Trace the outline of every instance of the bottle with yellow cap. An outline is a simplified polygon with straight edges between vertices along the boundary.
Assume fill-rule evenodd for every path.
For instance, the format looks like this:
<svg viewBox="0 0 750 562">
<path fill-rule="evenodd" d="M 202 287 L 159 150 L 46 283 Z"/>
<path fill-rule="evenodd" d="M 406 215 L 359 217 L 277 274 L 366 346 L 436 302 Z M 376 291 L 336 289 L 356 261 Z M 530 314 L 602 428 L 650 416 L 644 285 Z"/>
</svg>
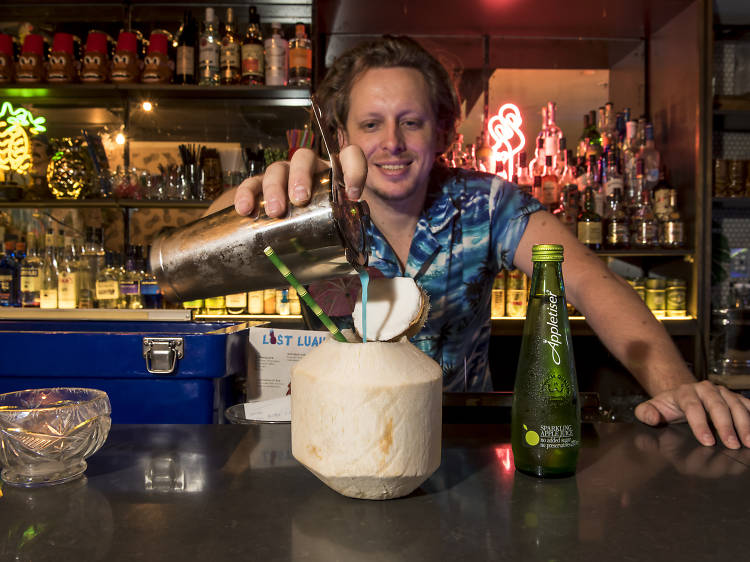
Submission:
<svg viewBox="0 0 750 562">
<path fill-rule="evenodd" d="M 580 408 L 577 382 L 562 273 L 563 247 L 559 245 L 534 245 L 532 252 L 532 261 L 534 265 L 520 355 L 515 382 L 512 410 L 512 446 L 516 470 L 538 477 L 559 477 L 573 474 L 576 468 L 581 436 Z"/>
</svg>

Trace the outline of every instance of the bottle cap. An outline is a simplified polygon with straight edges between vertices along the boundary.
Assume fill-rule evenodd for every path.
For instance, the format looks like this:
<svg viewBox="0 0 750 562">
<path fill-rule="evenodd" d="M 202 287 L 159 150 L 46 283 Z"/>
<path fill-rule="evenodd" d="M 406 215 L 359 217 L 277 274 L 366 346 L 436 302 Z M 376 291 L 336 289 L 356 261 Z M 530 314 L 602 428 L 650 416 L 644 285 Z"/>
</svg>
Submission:
<svg viewBox="0 0 750 562">
<path fill-rule="evenodd" d="M 73 36 L 68 33 L 64 33 L 60 32 L 55 34 L 53 38 L 52 52 L 63 52 L 73 56 Z"/>
<path fill-rule="evenodd" d="M 297 37 L 304 37 L 305 35 L 305 27 L 304 23 L 299 23 L 295 24 L 295 33 Z"/>
<path fill-rule="evenodd" d="M 555 244 L 539 244 L 532 247 L 532 262 L 563 262 L 563 246 Z"/>
<path fill-rule="evenodd" d="M 100 53 L 107 53 L 107 36 L 104 32 L 92 31 L 88 34 L 85 49 L 87 53 L 99 52 Z"/>
<path fill-rule="evenodd" d="M 168 54 L 168 42 L 167 37 L 165 34 L 158 32 L 152 32 L 149 39 L 149 43 L 147 53 L 150 54 L 155 53 Z"/>
<path fill-rule="evenodd" d="M 11 36 L 7 34 L 0 34 L 0 52 L 12 58 L 13 58 L 14 54 L 13 45 L 13 40 Z"/>
<path fill-rule="evenodd" d="M 135 53 L 137 52 L 137 37 L 135 33 L 131 32 L 124 31 L 119 34 L 117 42 L 116 51 L 123 51 Z"/>
<path fill-rule="evenodd" d="M 43 52 L 44 41 L 42 36 L 37 34 L 30 34 L 25 37 L 22 50 L 22 53 L 29 53 L 38 55 L 43 56 Z"/>
<path fill-rule="evenodd" d="M 215 21 L 214 20 L 214 9 L 211 7 L 206 7 L 205 10 L 205 20 L 207 23 Z"/>
<path fill-rule="evenodd" d="M 250 6 L 249 11 L 249 23 L 254 23 L 259 24 L 260 22 L 260 18 L 258 13 L 257 12 L 257 8 L 254 6 Z"/>
</svg>

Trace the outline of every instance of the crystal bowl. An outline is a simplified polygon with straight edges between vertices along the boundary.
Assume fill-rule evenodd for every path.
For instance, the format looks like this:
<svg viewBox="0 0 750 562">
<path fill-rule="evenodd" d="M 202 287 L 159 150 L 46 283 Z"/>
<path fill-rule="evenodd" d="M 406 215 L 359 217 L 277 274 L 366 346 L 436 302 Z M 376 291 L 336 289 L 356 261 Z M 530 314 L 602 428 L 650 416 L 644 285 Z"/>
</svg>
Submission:
<svg viewBox="0 0 750 562">
<path fill-rule="evenodd" d="M 111 424 L 111 407 L 107 394 L 101 390 L 81 388 L 49 388 L 18 391 L 0 395 L 0 463 L 3 467 L 1 475 L 3 481 L 11 485 L 28 486 L 42 486 L 66 482 L 82 476 L 87 466 L 85 459 L 98 450 L 106 440 Z"/>
</svg>

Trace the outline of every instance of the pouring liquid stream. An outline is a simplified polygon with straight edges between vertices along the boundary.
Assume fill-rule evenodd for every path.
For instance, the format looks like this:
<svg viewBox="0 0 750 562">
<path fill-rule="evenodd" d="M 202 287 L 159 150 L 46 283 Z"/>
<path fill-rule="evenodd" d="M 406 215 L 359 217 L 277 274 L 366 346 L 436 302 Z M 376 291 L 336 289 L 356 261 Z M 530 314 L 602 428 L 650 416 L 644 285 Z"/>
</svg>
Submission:
<svg viewBox="0 0 750 562">
<path fill-rule="evenodd" d="M 366 314 L 368 293 L 369 275 L 366 269 L 363 268 L 358 271 L 362 289 L 361 295 L 362 309 L 362 337 L 363 343 L 367 343 L 367 319 Z"/>
</svg>

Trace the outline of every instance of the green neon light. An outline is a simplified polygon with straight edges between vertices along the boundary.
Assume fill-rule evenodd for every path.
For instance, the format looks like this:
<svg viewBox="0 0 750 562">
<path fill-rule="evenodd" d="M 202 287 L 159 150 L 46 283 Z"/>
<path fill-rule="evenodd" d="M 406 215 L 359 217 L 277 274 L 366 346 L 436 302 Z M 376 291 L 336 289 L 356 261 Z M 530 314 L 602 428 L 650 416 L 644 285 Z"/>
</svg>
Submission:
<svg viewBox="0 0 750 562">
<path fill-rule="evenodd" d="M 16 125 L 22 127 L 29 128 L 30 132 L 34 134 L 44 133 L 47 130 L 45 124 L 46 120 L 43 116 L 35 117 L 25 108 L 20 108 L 14 109 L 10 102 L 4 101 L 0 107 L 0 121 L 4 118 L 8 126 Z"/>
</svg>

